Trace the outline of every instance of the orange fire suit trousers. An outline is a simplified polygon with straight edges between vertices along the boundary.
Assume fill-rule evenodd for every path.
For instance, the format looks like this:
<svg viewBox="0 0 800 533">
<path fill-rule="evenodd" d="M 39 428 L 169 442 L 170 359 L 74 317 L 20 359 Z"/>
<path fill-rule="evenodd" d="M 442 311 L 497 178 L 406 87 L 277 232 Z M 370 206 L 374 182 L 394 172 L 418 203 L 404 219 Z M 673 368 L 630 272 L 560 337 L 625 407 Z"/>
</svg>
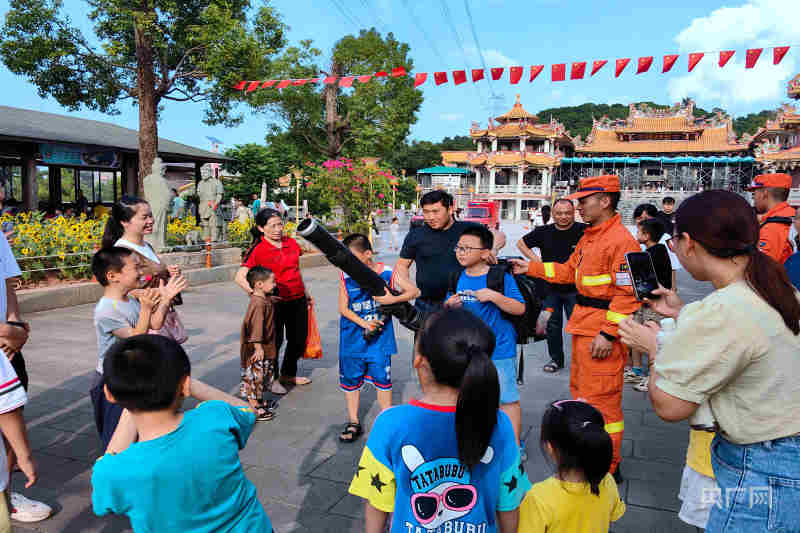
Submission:
<svg viewBox="0 0 800 533">
<path fill-rule="evenodd" d="M 610 472 L 614 473 L 620 461 L 624 426 L 622 406 L 623 374 L 626 350 L 620 341 L 613 342 L 611 355 L 605 359 L 596 359 L 591 357 L 591 348 L 594 337 L 573 335 L 570 375 L 570 392 L 573 399 L 583 399 L 599 410 L 604 418 L 606 430 L 611 437 L 613 448 L 613 457 Z"/>
</svg>

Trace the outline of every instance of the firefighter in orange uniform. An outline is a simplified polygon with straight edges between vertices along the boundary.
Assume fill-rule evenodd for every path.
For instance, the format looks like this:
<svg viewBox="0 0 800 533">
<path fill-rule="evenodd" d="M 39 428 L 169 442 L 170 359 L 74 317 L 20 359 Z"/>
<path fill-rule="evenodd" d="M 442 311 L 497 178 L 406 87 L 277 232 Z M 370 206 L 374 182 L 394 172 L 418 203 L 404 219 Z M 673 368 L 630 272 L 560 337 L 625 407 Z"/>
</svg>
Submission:
<svg viewBox="0 0 800 533">
<path fill-rule="evenodd" d="M 565 331 L 572 334 L 572 350 L 570 374 L 570 392 L 574 399 L 584 399 L 601 411 L 613 444 L 613 457 L 611 471 L 617 480 L 622 481 L 618 468 L 624 428 L 622 405 L 623 371 L 627 351 L 618 338 L 618 324 L 639 308 L 640 304 L 634 297 L 632 283 L 625 258 L 627 252 L 641 252 L 639 244 L 624 226 L 616 210 L 620 195 L 620 184 L 617 175 L 582 178 L 578 191 L 566 198 L 579 200 L 578 212 L 589 226 L 566 263 L 551 263 L 515 261 L 515 271 L 556 283 L 575 283 L 578 292 L 576 304 Z"/>
<path fill-rule="evenodd" d="M 784 263 L 793 252 L 792 246 L 789 240 L 789 233 L 796 212 L 787 202 L 792 182 L 791 176 L 783 173 L 776 174 L 764 174 L 756 176 L 748 189 L 753 193 L 754 206 L 760 218 L 759 250 L 770 256 L 780 264 Z"/>
</svg>

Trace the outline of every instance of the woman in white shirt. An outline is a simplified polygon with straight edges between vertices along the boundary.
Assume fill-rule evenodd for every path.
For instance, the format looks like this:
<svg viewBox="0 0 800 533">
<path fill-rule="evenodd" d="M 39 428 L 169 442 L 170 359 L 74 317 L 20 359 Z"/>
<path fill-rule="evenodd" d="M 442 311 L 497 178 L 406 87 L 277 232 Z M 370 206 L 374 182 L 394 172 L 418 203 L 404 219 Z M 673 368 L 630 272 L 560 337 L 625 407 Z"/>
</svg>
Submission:
<svg viewBox="0 0 800 533">
<path fill-rule="evenodd" d="M 657 312 L 677 319 L 677 329 L 666 338 L 658 350 L 655 325 L 643 326 L 627 319 L 619 325 L 623 343 L 651 354 L 650 399 L 657 414 L 666 421 L 688 420 L 695 426 L 699 405 L 709 403 L 717 433 L 711 445 L 711 461 L 720 492 L 705 529 L 710 533 L 725 532 L 798 531 L 800 500 L 800 320 L 800 300 L 782 267 L 758 250 L 759 225 L 752 207 L 739 195 L 727 191 L 715 190 L 699 193 L 684 201 L 676 213 L 675 236 L 668 243 L 686 270 L 697 280 L 711 282 L 716 290 L 702 300 L 684 306 L 675 293 L 659 288 L 660 298 L 647 302 Z"/>
</svg>

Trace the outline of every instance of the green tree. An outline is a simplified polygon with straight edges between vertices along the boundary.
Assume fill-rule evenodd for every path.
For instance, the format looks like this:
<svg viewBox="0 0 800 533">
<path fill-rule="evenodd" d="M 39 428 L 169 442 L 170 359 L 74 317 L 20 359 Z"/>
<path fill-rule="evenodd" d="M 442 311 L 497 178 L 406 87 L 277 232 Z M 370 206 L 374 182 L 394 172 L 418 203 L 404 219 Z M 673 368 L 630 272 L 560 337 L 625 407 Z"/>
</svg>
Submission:
<svg viewBox="0 0 800 533">
<path fill-rule="evenodd" d="M 61 0 L 11 0 L 3 29 L 0 56 L 9 70 L 27 78 L 37 87 L 40 97 L 50 96 L 72 111 L 83 107 L 111 114 L 117 113 L 121 100 L 132 99 L 139 107 L 139 176 L 147 175 L 157 152 L 159 110 L 164 101 L 202 101 L 206 102 L 205 123 L 233 125 L 241 121 L 241 116 L 235 113 L 235 103 L 246 96 L 232 87 L 240 79 L 262 79 L 272 71 L 271 58 L 285 46 L 284 26 L 273 9 L 267 3 L 254 10 L 249 0 L 198 0 L 189 2 L 168 0 L 87 0 L 87 16 L 93 27 L 94 36 L 86 37 L 65 12 Z"/>
<path fill-rule="evenodd" d="M 402 144 L 416 120 L 416 114 L 422 102 L 422 92 L 414 87 L 409 76 L 387 76 L 364 83 L 355 80 L 352 88 L 343 88 L 338 84 L 308 84 L 281 91 L 258 91 L 251 96 L 251 103 L 255 108 L 277 115 L 279 124 L 297 144 L 299 150 L 311 159 L 335 159 L 341 156 L 357 157 L 373 156 L 385 159 Z M 347 35 L 333 46 L 330 64 L 324 66 L 318 63 L 321 53 L 310 41 L 302 41 L 299 47 L 290 48 L 275 66 L 292 78 L 303 79 L 330 75 L 336 78 L 361 75 L 382 71 L 390 73 L 392 68 L 401 67 L 409 71 L 413 68 L 408 45 L 400 42 L 390 33 L 384 37 L 373 29 L 362 30 L 358 36 Z"/>
<path fill-rule="evenodd" d="M 470 136 L 455 136 L 453 138 L 445 137 L 439 144 L 440 150 L 445 151 L 468 151 L 475 150 L 475 144 Z"/>
<path fill-rule="evenodd" d="M 226 151 L 225 155 L 234 159 L 223 164 L 224 170 L 239 175 L 235 178 L 224 182 L 226 199 L 232 196 L 249 199 L 252 194 L 260 194 L 262 183 L 267 183 L 268 197 L 269 201 L 277 198 L 278 178 L 289 173 L 292 167 L 301 165 L 301 159 L 294 144 L 285 135 L 271 137 L 271 143 L 265 146 L 253 143 L 238 145 Z"/>
<path fill-rule="evenodd" d="M 417 184 L 416 180 L 410 177 L 399 178 L 396 187 L 396 202 L 397 206 L 404 205 L 407 207 L 416 202 L 416 194 L 417 196 L 416 188 Z"/>
<path fill-rule="evenodd" d="M 393 168 L 404 169 L 408 176 L 414 176 L 419 169 L 441 165 L 442 159 L 441 153 L 442 149 L 439 144 L 428 141 L 414 141 L 410 144 L 404 143 L 395 150 L 389 157 L 388 162 Z"/>
<path fill-rule="evenodd" d="M 740 136 L 746 133 L 752 135 L 756 133 L 758 129 L 765 126 L 767 120 L 774 120 L 777 115 L 777 111 L 773 110 L 763 110 L 757 113 L 751 113 L 742 117 L 738 117 L 733 120 L 733 127 L 735 132 Z"/>
</svg>

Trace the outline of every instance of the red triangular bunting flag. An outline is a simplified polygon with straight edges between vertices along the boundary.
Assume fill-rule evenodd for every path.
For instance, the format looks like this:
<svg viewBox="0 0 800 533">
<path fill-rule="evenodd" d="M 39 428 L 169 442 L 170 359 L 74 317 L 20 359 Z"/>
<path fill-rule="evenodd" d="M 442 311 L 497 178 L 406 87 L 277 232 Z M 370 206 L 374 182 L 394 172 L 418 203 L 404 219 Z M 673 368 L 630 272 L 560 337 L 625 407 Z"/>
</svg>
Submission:
<svg viewBox="0 0 800 533">
<path fill-rule="evenodd" d="M 571 74 L 570 79 L 583 79 L 585 74 L 586 66 L 586 62 L 573 62 L 571 68 Z"/>
<path fill-rule="evenodd" d="M 499 80 L 503 74 L 504 68 L 500 67 L 496 68 L 491 68 L 491 75 L 493 80 Z"/>
<path fill-rule="evenodd" d="M 233 87 L 234 90 L 243 90 L 247 83 L 247 81 L 241 81 L 236 84 Z"/>
<path fill-rule="evenodd" d="M 688 72 L 691 72 L 704 56 L 704 53 L 690 53 L 689 56 L 688 68 Z"/>
<path fill-rule="evenodd" d="M 753 68 L 756 64 L 760 56 L 763 49 L 761 47 L 756 49 L 748 49 L 746 52 L 746 68 L 749 69 Z"/>
<path fill-rule="evenodd" d="M 565 81 L 566 77 L 566 64 L 553 64 L 551 68 L 551 78 L 553 82 L 560 81 Z"/>
<path fill-rule="evenodd" d="M 397 67 L 392 69 L 391 76 L 393 77 L 397 77 L 406 76 L 407 72 L 405 68 L 403 67 Z"/>
<path fill-rule="evenodd" d="M 260 88 L 269 88 L 276 84 L 277 82 L 277 80 L 268 80 L 263 83 Z"/>
<path fill-rule="evenodd" d="M 475 82 L 484 79 L 484 70 L 482 69 L 472 69 L 472 81 Z"/>
<path fill-rule="evenodd" d="M 520 80 L 522 76 L 523 72 L 523 66 L 511 66 L 510 69 L 510 84 L 517 84 Z"/>
<path fill-rule="evenodd" d="M 530 73 L 529 82 L 533 82 L 543 70 L 543 65 L 534 65 L 530 67 Z"/>
<path fill-rule="evenodd" d="M 261 83 L 260 81 L 250 81 L 248 86 L 247 87 L 246 92 L 251 92 L 257 89 Z"/>
<path fill-rule="evenodd" d="M 720 68 L 724 67 L 733 55 L 734 55 L 735 51 L 733 50 L 729 50 L 725 51 L 721 51 L 720 54 L 719 59 L 719 63 L 718 63 Z"/>
<path fill-rule="evenodd" d="M 454 84 L 457 85 L 461 84 L 466 82 L 466 72 L 463 70 L 455 70 L 457 71 L 453 71 L 453 76 Z"/>
<path fill-rule="evenodd" d="M 653 56 L 647 56 L 645 57 L 640 57 L 638 60 L 637 74 L 645 73 L 649 70 L 652 64 L 653 60 Z"/>
<path fill-rule="evenodd" d="M 294 80 L 292 83 L 292 85 L 297 86 L 301 86 L 306 84 L 309 80 L 310 79 L 297 79 L 299 80 Z"/>
<path fill-rule="evenodd" d="M 327 76 L 323 81 L 324 84 L 332 84 L 336 82 L 337 78 L 336 76 Z"/>
<path fill-rule="evenodd" d="M 287 87 L 291 84 L 291 80 L 281 80 L 276 87 L 278 89 L 282 89 Z"/>
<path fill-rule="evenodd" d="M 386 71 L 379 71 L 374 74 L 375 78 L 380 77 L 387 77 L 388 75 Z"/>
<path fill-rule="evenodd" d="M 663 63 L 662 74 L 670 71 L 679 57 L 679 55 L 675 54 L 671 54 L 663 56 Z"/>
<path fill-rule="evenodd" d="M 318 83 L 320 80 L 320 78 L 311 78 L 313 79 L 308 79 L 309 83 Z"/>
<path fill-rule="evenodd" d="M 778 65 L 782 60 L 788 51 L 790 47 L 788 46 L 784 46 L 782 47 L 775 47 L 773 51 L 773 64 Z"/>
<path fill-rule="evenodd" d="M 437 86 L 442 84 L 447 83 L 448 79 L 447 74 L 446 72 L 435 72 L 434 75 L 434 79 Z"/>
<path fill-rule="evenodd" d="M 630 58 L 624 58 L 622 59 L 617 59 L 616 62 L 615 77 L 619 77 L 622 72 L 623 72 L 630 60 Z"/>
<path fill-rule="evenodd" d="M 427 79 L 428 74 L 426 73 L 416 73 L 415 76 L 414 87 L 417 87 L 423 84 L 424 84 Z"/>
<path fill-rule="evenodd" d="M 370 81 L 372 77 L 372 75 L 362 75 L 357 78 L 360 83 L 366 83 Z"/>
<path fill-rule="evenodd" d="M 355 78 L 351 76 L 349 77 L 342 77 L 339 81 L 339 85 L 342 87 L 351 87 L 353 83 L 354 79 Z"/>
<path fill-rule="evenodd" d="M 591 72 L 591 76 L 594 76 L 601 68 L 607 64 L 607 60 L 595 60 L 593 63 L 592 71 Z"/>
</svg>

